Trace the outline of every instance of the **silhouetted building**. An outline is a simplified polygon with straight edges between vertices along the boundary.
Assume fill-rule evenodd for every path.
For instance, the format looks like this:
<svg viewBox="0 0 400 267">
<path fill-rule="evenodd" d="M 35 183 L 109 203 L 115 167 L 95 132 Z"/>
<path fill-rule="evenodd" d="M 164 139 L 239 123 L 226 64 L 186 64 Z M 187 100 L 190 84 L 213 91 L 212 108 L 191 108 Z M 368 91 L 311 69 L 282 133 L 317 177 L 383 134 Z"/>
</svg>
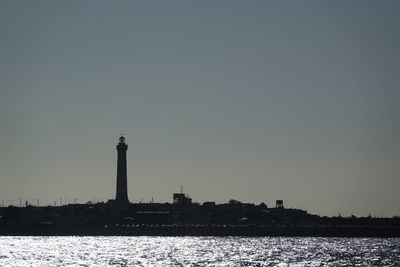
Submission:
<svg viewBox="0 0 400 267">
<path fill-rule="evenodd" d="M 205 207 L 215 207 L 216 205 L 216 203 L 215 202 L 207 201 L 208 202 L 204 202 L 203 205 Z"/>
<path fill-rule="evenodd" d="M 187 205 L 191 205 L 192 203 L 192 199 L 184 194 L 185 193 L 174 193 L 173 196 L 173 204 L 182 205 L 186 206 Z"/>
<path fill-rule="evenodd" d="M 284 208 L 283 201 L 284 200 L 276 200 L 276 208 Z"/>
<path fill-rule="evenodd" d="M 129 203 L 127 191 L 127 167 L 126 152 L 129 146 L 125 143 L 125 139 L 122 135 L 119 139 L 119 142 L 116 148 L 118 152 L 117 165 L 117 178 L 116 193 L 116 197 L 115 202 L 119 204 L 127 204 Z"/>
</svg>

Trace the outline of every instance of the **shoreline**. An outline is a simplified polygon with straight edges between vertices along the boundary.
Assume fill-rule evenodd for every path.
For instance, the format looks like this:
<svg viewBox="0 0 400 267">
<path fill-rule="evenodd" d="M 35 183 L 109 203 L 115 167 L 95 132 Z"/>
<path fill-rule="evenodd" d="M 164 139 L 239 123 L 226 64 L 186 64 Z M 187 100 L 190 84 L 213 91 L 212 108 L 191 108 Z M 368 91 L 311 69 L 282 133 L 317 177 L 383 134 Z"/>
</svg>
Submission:
<svg viewBox="0 0 400 267">
<path fill-rule="evenodd" d="M 400 237 L 400 227 L 394 227 L 338 226 L 252 226 L 248 227 L 238 226 L 224 226 L 205 227 L 198 226 L 166 227 L 160 226 L 146 227 L 100 227 L 61 229 L 54 227 L 26 227 L 22 229 L 19 227 L 14 227 L 0 228 L 0 236 L 200 236 L 219 236 L 224 237 L 228 236 L 247 237 L 336 237 L 341 238 L 345 237 L 376 238 L 392 238 Z"/>
</svg>

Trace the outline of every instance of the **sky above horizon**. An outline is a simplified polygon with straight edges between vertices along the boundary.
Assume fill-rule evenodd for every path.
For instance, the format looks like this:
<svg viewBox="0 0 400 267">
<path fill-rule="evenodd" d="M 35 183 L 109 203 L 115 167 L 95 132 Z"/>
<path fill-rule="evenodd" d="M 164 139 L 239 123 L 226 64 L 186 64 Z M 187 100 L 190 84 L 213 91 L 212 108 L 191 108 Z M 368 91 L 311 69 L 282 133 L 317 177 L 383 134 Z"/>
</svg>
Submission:
<svg viewBox="0 0 400 267">
<path fill-rule="evenodd" d="M 96 200 L 104 201 L 115 197 L 116 167 L 116 145 L 120 132 L 125 135 L 128 145 L 128 193 L 131 201 L 172 202 L 172 192 L 179 192 L 181 184 L 194 201 L 225 203 L 231 199 L 273 206 L 276 199 L 283 199 L 286 207 L 301 208 L 315 214 L 328 215 L 360 215 L 389 216 L 400 215 L 400 118 L 400 15 L 400 1 L 189 1 L 0 1 L 0 201 L 6 205 L 19 205 L 20 198 L 36 205 L 36 198 L 44 205 L 67 198 L 67 202 Z"/>
</svg>

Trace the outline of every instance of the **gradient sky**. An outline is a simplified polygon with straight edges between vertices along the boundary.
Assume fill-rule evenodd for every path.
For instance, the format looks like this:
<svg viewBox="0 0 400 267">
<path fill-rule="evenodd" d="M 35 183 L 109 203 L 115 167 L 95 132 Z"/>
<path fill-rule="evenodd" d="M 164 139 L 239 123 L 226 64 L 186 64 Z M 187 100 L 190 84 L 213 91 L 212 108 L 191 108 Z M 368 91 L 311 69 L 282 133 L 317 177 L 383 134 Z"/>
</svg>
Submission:
<svg viewBox="0 0 400 267">
<path fill-rule="evenodd" d="M 287 207 L 301 208 L 321 215 L 362 215 L 389 216 L 400 215 L 400 1 L 120 1 L 4 1 L 0 1 L 0 201 L 18 206 L 20 197 L 34 203 L 48 204 L 61 198 L 71 201 L 107 200 L 115 197 L 117 139 L 122 131 L 128 142 L 128 188 L 130 201 L 143 201 L 172 202 L 172 193 L 180 190 L 180 185 L 197 202 L 212 201 L 223 204 L 232 198 L 245 202 L 273 204 L 276 199 L 283 199 Z"/>
</svg>

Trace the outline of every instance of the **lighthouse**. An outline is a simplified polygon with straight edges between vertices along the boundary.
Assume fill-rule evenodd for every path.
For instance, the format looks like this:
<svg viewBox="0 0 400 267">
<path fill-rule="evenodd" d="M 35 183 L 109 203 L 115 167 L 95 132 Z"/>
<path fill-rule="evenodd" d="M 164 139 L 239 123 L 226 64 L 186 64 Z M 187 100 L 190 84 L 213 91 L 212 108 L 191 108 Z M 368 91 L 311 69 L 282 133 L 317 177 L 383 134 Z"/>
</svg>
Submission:
<svg viewBox="0 0 400 267">
<path fill-rule="evenodd" d="M 126 152 L 129 146 L 125 143 L 125 139 L 122 135 L 119 139 L 119 142 L 116 147 L 117 151 L 117 174 L 116 195 L 115 202 L 121 205 L 124 205 L 129 204 L 128 196 L 127 191 L 127 167 Z"/>
</svg>

